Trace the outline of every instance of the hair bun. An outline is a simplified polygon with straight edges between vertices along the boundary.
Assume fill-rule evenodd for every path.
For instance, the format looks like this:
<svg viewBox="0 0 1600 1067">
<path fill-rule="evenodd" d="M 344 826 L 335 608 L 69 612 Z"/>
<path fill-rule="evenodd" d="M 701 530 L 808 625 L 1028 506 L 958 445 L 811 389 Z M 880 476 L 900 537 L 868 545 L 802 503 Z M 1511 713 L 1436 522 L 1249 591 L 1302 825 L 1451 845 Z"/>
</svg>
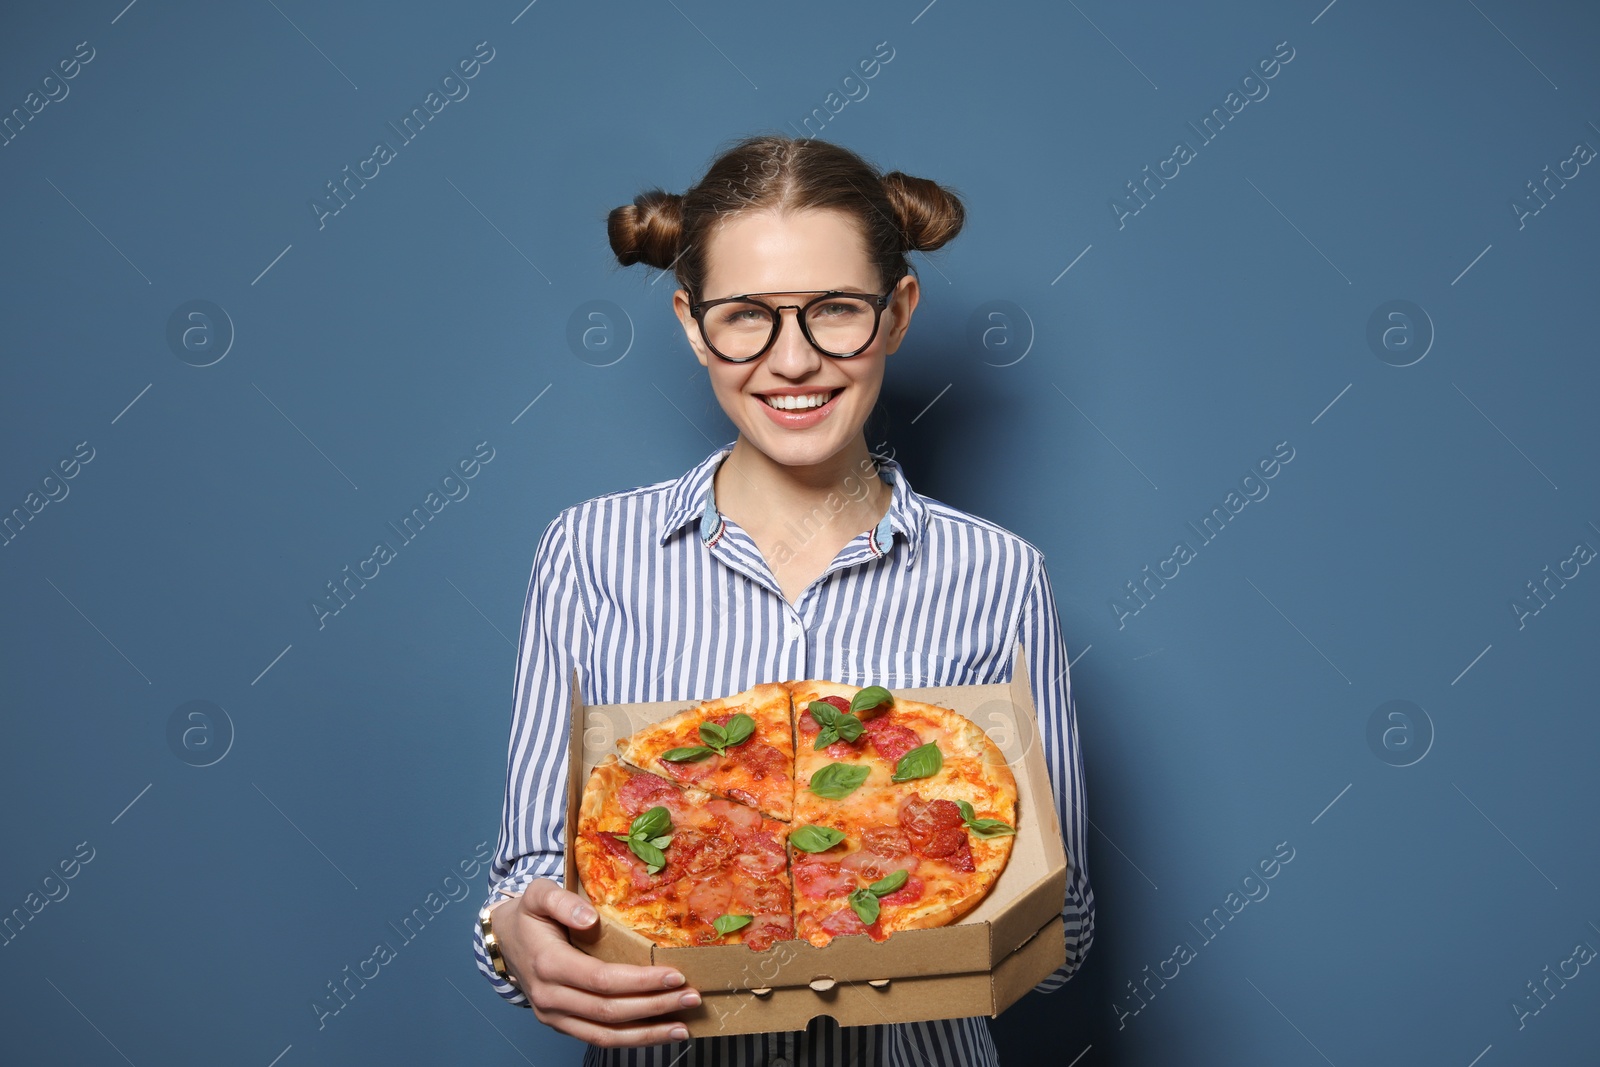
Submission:
<svg viewBox="0 0 1600 1067">
<path fill-rule="evenodd" d="M 682 195 L 655 188 L 642 193 L 630 204 L 615 208 L 608 214 L 607 227 L 610 245 L 620 263 L 625 266 L 640 262 L 657 269 L 667 270 L 680 255 L 682 227 Z"/>
<path fill-rule="evenodd" d="M 965 221 L 965 209 L 959 197 L 952 191 L 930 180 L 914 177 L 898 171 L 890 171 L 882 177 L 883 186 L 905 239 L 905 251 L 934 251 L 958 235 Z"/>
</svg>

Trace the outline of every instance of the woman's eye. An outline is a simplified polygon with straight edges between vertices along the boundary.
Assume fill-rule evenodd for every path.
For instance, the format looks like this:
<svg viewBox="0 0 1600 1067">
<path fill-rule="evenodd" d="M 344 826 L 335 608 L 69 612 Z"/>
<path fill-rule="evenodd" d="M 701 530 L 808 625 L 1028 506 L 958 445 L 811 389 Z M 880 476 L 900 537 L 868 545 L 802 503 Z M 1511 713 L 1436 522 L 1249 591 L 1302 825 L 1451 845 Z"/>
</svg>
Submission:
<svg viewBox="0 0 1600 1067">
<path fill-rule="evenodd" d="M 815 309 L 815 314 L 824 317 L 836 318 L 843 317 L 858 313 L 862 309 L 853 302 L 842 302 L 826 303 Z"/>
</svg>

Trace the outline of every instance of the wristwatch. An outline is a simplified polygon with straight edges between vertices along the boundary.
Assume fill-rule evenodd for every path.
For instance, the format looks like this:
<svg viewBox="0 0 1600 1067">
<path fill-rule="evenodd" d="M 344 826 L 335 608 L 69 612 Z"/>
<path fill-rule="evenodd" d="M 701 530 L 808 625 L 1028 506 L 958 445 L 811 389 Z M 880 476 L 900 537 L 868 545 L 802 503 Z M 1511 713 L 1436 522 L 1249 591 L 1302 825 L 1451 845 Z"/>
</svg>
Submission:
<svg viewBox="0 0 1600 1067">
<path fill-rule="evenodd" d="M 507 899 L 513 899 L 515 895 L 497 889 L 500 899 L 492 900 L 480 909 L 478 920 L 486 955 L 495 973 L 503 980 L 514 986 L 519 985 L 517 978 L 508 971 L 492 927 L 491 909 Z"/>
</svg>

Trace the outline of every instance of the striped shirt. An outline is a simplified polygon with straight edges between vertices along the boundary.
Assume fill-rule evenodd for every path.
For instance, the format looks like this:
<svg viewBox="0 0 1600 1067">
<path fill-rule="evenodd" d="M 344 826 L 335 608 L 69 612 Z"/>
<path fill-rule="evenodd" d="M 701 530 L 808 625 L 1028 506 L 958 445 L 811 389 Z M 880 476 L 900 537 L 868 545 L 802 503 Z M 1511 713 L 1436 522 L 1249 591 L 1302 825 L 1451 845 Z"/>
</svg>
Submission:
<svg viewBox="0 0 1600 1067">
<path fill-rule="evenodd" d="M 754 540 L 714 506 L 713 476 L 733 443 L 716 450 L 681 477 L 584 501 L 562 511 L 546 528 L 537 546 L 519 638 L 504 807 L 486 903 L 521 893 L 534 877 L 562 881 L 572 668 L 578 666 L 585 705 L 716 698 L 773 680 L 818 678 L 896 688 L 1009 682 L 1015 642 L 1023 646 L 1069 866 L 1064 911 L 1067 963 L 1035 988 L 1051 992 L 1075 974 L 1093 939 L 1093 897 L 1085 866 L 1084 785 L 1065 646 L 1041 550 L 998 525 L 914 492 L 891 456 L 874 454 L 871 467 L 891 485 L 890 509 L 876 528 L 856 535 L 791 606 Z M 588 1065 L 797 1064 L 971 1065 L 996 1063 L 995 1048 L 983 1018 L 843 1028 L 821 1016 L 804 1031 L 712 1038 L 639 1049 L 588 1049 Z M 868 489 L 853 475 L 824 506 L 788 522 L 785 538 L 792 553 Z M 512 1004 L 529 1006 L 523 993 L 494 974 L 474 923 L 474 950 L 480 972 Z"/>
</svg>

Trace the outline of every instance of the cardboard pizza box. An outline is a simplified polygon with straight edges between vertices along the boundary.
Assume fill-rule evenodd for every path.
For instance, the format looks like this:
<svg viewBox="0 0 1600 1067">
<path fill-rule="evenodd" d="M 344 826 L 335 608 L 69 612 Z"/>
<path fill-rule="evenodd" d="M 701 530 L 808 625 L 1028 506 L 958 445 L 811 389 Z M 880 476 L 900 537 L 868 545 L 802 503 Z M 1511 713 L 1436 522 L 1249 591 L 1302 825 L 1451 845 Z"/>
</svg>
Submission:
<svg viewBox="0 0 1600 1067">
<path fill-rule="evenodd" d="M 663 947 L 604 916 L 593 930 L 573 934 L 573 943 L 595 957 L 612 962 L 676 967 L 704 998 L 701 1007 L 675 1012 L 695 1037 L 797 1030 L 824 1013 L 847 1026 L 999 1014 L 1065 962 L 1063 921 L 1067 866 L 1021 643 L 1016 644 L 1011 683 L 892 689 L 894 695 L 950 708 L 979 724 L 1004 755 L 1018 785 L 1017 831 L 1008 864 L 984 900 L 957 923 L 943 927 L 896 932 L 880 943 L 863 934 L 837 937 L 821 949 L 802 940 L 781 941 L 761 953 L 744 946 Z M 616 740 L 702 702 L 694 700 L 584 706 L 579 673 L 574 669 L 567 828 L 576 827 L 582 791 L 594 766 L 615 751 Z M 569 832 L 565 857 L 565 884 L 583 895 Z M 729 695 L 709 692 L 703 700 Z"/>
</svg>

